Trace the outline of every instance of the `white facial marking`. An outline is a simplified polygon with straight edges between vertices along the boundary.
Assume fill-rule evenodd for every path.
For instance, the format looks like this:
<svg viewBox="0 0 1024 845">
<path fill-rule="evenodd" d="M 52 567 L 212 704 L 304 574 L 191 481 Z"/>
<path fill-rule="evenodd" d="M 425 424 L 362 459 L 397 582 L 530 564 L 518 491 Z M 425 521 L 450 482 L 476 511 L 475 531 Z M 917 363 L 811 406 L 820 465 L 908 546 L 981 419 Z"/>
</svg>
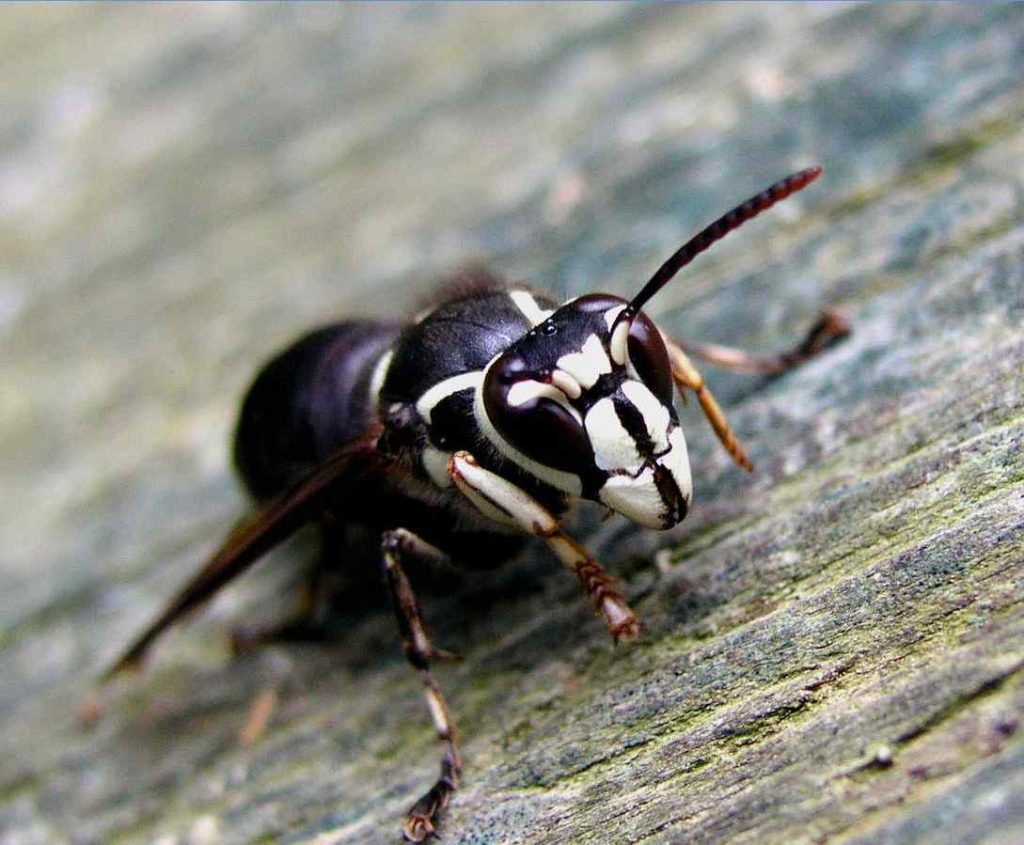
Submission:
<svg viewBox="0 0 1024 845">
<path fill-rule="evenodd" d="M 663 529 L 671 526 L 676 519 L 668 511 L 671 504 L 664 501 L 654 479 L 654 467 L 648 466 L 635 476 L 618 474 L 610 476 L 599 492 L 600 501 L 617 512 L 637 523 L 649 527 Z M 669 471 L 683 499 L 689 504 L 692 494 L 692 485 L 685 441 L 680 428 L 675 426 L 669 436 L 671 450 L 656 462 Z"/>
<path fill-rule="evenodd" d="M 674 495 L 666 502 L 655 481 L 655 468 L 668 472 L 686 503 L 691 502 L 692 482 L 685 439 L 681 428 L 671 421 L 668 409 L 659 402 L 644 384 L 626 381 L 621 388 L 623 394 L 641 414 L 654 448 L 654 465 L 644 465 L 635 443 L 619 421 L 611 399 L 601 399 L 587 414 L 587 430 L 594 448 L 596 464 L 602 469 L 621 470 L 610 475 L 598 494 L 601 502 L 635 522 L 653 528 L 668 528 L 681 517 Z"/>
<path fill-rule="evenodd" d="M 612 359 L 618 365 L 624 365 L 628 357 L 628 349 L 627 345 L 630 328 L 630 324 L 627 320 L 618 324 L 613 331 L 609 346 Z"/>
<path fill-rule="evenodd" d="M 564 400 L 564 395 L 553 385 L 529 379 L 525 379 L 515 383 L 509 390 L 507 397 L 508 403 L 516 407 L 543 398 L 548 398 L 555 401 Z"/>
<path fill-rule="evenodd" d="M 654 482 L 653 468 L 647 467 L 635 478 L 629 475 L 612 475 L 599 492 L 600 501 L 622 515 L 643 526 L 660 529 L 664 527 L 665 504 Z"/>
<path fill-rule="evenodd" d="M 615 306 L 604 313 L 604 318 L 609 331 L 611 331 L 616 319 L 623 310 L 625 310 L 625 304 L 620 306 Z"/>
<path fill-rule="evenodd" d="M 648 434 L 652 441 L 656 453 L 662 452 L 669 446 L 667 434 L 670 419 L 668 410 L 642 382 L 626 380 L 621 386 L 621 390 L 639 411 L 646 425 Z"/>
<path fill-rule="evenodd" d="M 554 385 L 571 399 L 575 399 L 582 395 L 582 388 L 578 382 L 571 376 L 563 370 L 555 369 L 551 374 L 551 380 Z"/>
<path fill-rule="evenodd" d="M 563 407 L 582 425 L 582 421 L 578 412 L 569 404 L 565 394 L 553 385 L 532 380 L 524 380 L 516 383 L 510 389 L 507 396 L 508 402 L 512 405 L 518 407 L 528 402 L 546 398 L 556 402 Z"/>
<path fill-rule="evenodd" d="M 633 439 L 623 426 L 615 410 L 612 398 L 601 398 L 586 414 L 586 431 L 594 451 L 595 463 L 600 470 L 624 470 L 635 473 L 642 466 L 642 458 L 637 449 Z"/>
<path fill-rule="evenodd" d="M 530 322 L 530 324 L 535 326 L 547 319 L 553 311 L 541 309 L 537 304 L 535 299 L 529 292 L 521 290 L 514 290 L 509 292 L 510 297 L 516 306 Z"/>
<path fill-rule="evenodd" d="M 435 406 L 448 397 L 464 389 L 475 388 L 482 384 L 483 372 L 479 371 L 473 371 L 453 376 L 443 380 L 426 391 L 416 403 L 416 409 L 423 419 L 429 421 L 431 412 Z"/>
<path fill-rule="evenodd" d="M 557 366 L 566 372 L 585 388 L 590 388 L 595 384 L 600 376 L 611 372 L 611 364 L 600 340 L 597 336 L 592 334 L 585 341 L 580 352 L 575 352 L 567 354 L 558 359 Z"/>
<path fill-rule="evenodd" d="M 669 470 L 687 504 L 692 500 L 692 480 L 687 448 L 683 432 L 680 426 L 673 426 L 668 438 L 672 450 L 659 461 Z"/>
</svg>

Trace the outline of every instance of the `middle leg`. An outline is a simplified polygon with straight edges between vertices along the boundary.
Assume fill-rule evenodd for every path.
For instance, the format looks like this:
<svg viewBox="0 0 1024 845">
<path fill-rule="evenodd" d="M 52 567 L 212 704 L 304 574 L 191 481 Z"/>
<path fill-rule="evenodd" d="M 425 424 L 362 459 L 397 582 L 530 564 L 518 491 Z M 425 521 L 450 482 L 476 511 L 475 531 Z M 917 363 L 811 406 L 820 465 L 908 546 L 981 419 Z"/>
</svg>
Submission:
<svg viewBox="0 0 1024 845">
<path fill-rule="evenodd" d="M 417 599 L 402 565 L 402 558 L 408 556 L 444 561 L 447 555 L 406 529 L 396 529 L 385 532 L 382 541 L 383 567 L 406 657 L 419 675 L 427 702 L 442 748 L 440 775 L 428 791 L 415 802 L 408 812 L 403 833 L 407 841 L 420 842 L 435 833 L 438 817 L 458 787 L 461 767 L 455 728 L 450 718 L 446 702 L 430 671 L 430 664 L 435 659 L 453 657 L 449 653 L 434 647 L 423 624 Z"/>
<path fill-rule="evenodd" d="M 837 309 L 824 309 L 801 341 L 793 347 L 778 353 L 758 354 L 719 344 L 701 343 L 676 339 L 674 343 L 687 353 L 721 368 L 748 375 L 776 375 L 798 366 L 826 350 L 839 340 L 849 335 L 851 331 L 849 320 Z"/>
</svg>

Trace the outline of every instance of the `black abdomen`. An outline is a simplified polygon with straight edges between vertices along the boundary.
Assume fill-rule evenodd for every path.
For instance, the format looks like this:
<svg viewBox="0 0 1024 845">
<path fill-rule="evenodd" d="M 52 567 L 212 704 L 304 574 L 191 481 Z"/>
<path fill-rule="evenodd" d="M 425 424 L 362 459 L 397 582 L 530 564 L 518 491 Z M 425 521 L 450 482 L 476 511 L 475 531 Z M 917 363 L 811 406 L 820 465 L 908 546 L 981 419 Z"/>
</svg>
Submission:
<svg viewBox="0 0 1024 845">
<path fill-rule="evenodd" d="M 259 373 L 243 399 L 235 434 L 234 463 L 248 491 L 261 502 L 308 475 L 315 467 L 341 447 L 362 434 L 369 424 L 369 386 L 375 364 L 397 336 L 400 325 L 364 321 L 338 323 L 309 333 L 268 362 Z"/>
</svg>

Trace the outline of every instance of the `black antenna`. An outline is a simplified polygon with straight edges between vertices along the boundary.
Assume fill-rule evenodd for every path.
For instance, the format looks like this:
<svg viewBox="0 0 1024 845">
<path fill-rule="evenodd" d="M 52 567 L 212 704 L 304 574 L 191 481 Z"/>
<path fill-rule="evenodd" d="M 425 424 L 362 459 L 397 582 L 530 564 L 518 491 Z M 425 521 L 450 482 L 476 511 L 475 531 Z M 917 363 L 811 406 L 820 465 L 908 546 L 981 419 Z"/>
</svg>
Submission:
<svg viewBox="0 0 1024 845">
<path fill-rule="evenodd" d="M 612 328 L 613 333 L 616 326 L 624 320 L 631 322 L 639 310 L 684 267 L 713 244 L 743 224 L 780 201 L 801 190 L 819 177 L 823 171 L 822 166 L 816 166 L 795 173 L 776 183 L 722 216 L 684 244 L 663 264 L 620 314 Z"/>
</svg>

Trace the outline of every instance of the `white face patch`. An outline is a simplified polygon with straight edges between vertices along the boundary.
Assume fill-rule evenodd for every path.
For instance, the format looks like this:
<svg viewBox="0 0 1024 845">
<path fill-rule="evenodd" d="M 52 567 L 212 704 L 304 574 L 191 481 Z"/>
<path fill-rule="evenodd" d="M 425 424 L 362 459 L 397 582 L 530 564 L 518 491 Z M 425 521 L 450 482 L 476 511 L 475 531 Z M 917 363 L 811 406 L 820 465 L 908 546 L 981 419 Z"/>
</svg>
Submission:
<svg viewBox="0 0 1024 845">
<path fill-rule="evenodd" d="M 636 472 L 642 466 L 642 458 L 637 449 L 633 439 L 623 426 L 615 410 L 612 399 L 606 397 L 598 401 L 587 413 L 585 427 L 592 446 L 597 467 L 603 470 L 624 470 L 628 472 Z"/>
<path fill-rule="evenodd" d="M 613 331 L 609 344 L 609 347 L 612 358 L 617 365 L 623 365 L 627 362 L 628 356 L 628 341 L 631 324 L 627 321 L 623 321 L 618 324 Z"/>
<path fill-rule="evenodd" d="M 643 526 L 658 529 L 670 528 L 679 521 L 687 510 L 692 497 L 692 484 L 685 442 L 681 430 L 675 426 L 669 437 L 672 447 L 671 451 L 657 461 L 658 465 L 668 470 L 686 504 L 682 511 L 673 513 L 678 506 L 678 502 L 665 502 L 655 481 L 654 468 L 648 465 L 638 475 L 622 474 L 610 476 L 599 492 L 598 497 L 600 501 L 618 513 Z"/>
<path fill-rule="evenodd" d="M 628 475 L 619 475 L 611 476 L 601 489 L 599 495 L 601 502 L 632 521 L 644 526 L 657 529 L 666 528 L 664 516 L 666 507 L 655 483 L 653 471 L 649 466 L 635 478 Z"/>
<path fill-rule="evenodd" d="M 604 318 L 609 331 L 611 331 L 616 319 L 625 309 L 625 304 L 620 306 L 615 306 L 604 313 Z"/>
<path fill-rule="evenodd" d="M 522 290 L 514 290 L 509 292 L 509 296 L 517 307 L 531 324 L 535 326 L 547 319 L 553 311 L 541 309 L 534 298 L 529 292 Z"/>
<path fill-rule="evenodd" d="M 551 372 L 551 380 L 554 385 L 571 399 L 579 398 L 582 394 L 582 388 L 578 382 L 571 376 L 563 370 L 556 369 Z"/>
<path fill-rule="evenodd" d="M 654 445 L 655 453 L 663 452 L 669 445 L 667 432 L 670 422 L 668 409 L 661 403 L 645 385 L 640 382 L 626 380 L 621 386 L 621 390 L 639 411 L 646 425 L 648 434 Z"/>
<path fill-rule="evenodd" d="M 609 342 L 609 348 L 612 359 L 616 364 L 621 366 L 627 362 L 628 354 L 627 345 L 630 325 L 627 321 L 617 326 Z M 614 307 L 605 312 L 604 318 L 610 332 L 619 316 L 625 309 L 626 305 Z"/>
<path fill-rule="evenodd" d="M 558 359 L 557 366 L 569 374 L 584 388 L 589 388 L 593 386 L 601 375 L 611 373 L 612 369 L 610 361 L 599 338 L 592 334 L 585 341 L 580 352 L 575 352 L 567 354 Z"/>
<path fill-rule="evenodd" d="M 692 493 L 692 482 L 685 439 L 681 428 L 672 422 L 669 411 L 643 383 L 626 381 L 620 388 L 623 394 L 641 415 L 656 458 L 646 464 L 633 439 L 621 422 L 611 398 L 600 399 L 587 413 L 586 426 L 594 451 L 596 466 L 612 473 L 599 492 L 598 499 L 617 512 L 644 526 L 662 529 L 670 527 L 685 515 Z M 678 491 L 677 497 L 668 485 L 665 498 L 655 480 L 655 469 L 660 473 L 668 472 Z M 678 498 L 685 501 L 686 506 L 681 507 Z M 667 479 L 660 475 L 664 487 Z"/>
<path fill-rule="evenodd" d="M 673 426 L 668 438 L 672 450 L 660 461 L 671 473 L 682 495 L 688 503 L 692 500 L 692 480 L 686 443 L 682 429 L 678 426 Z"/>
<path fill-rule="evenodd" d="M 582 425 L 582 421 L 577 410 L 570 405 L 565 394 L 554 385 L 532 380 L 524 380 L 516 383 L 509 390 L 507 397 L 509 404 L 518 407 L 528 402 L 545 398 L 554 401 L 563 407 Z"/>
</svg>

